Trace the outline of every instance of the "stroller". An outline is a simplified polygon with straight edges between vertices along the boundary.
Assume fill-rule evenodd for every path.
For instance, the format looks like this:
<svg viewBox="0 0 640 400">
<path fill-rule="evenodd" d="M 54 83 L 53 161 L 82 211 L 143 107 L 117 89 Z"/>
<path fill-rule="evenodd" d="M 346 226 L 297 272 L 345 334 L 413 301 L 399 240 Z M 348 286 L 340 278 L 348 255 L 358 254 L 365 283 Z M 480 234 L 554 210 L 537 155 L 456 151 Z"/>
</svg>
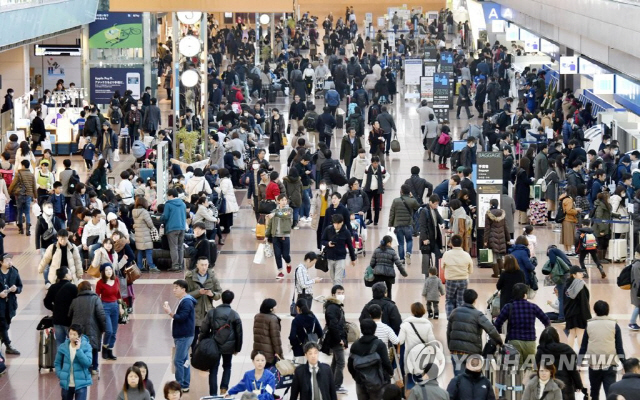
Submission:
<svg viewBox="0 0 640 400">
<path fill-rule="evenodd" d="M 365 241 L 367 236 L 367 231 L 365 223 L 363 217 L 357 214 L 352 214 L 350 223 L 352 238 L 352 243 L 356 253 L 356 255 L 362 255 L 366 258 L 366 250 L 364 246 Z"/>
</svg>

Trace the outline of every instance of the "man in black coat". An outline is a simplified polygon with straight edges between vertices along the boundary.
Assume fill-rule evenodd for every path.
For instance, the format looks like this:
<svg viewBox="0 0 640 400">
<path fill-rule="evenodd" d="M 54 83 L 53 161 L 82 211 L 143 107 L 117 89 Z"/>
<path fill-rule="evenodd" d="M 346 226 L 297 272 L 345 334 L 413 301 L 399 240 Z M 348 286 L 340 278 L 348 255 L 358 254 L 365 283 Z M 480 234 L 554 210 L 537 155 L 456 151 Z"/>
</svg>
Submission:
<svg viewBox="0 0 640 400">
<path fill-rule="evenodd" d="M 399 332 L 402 319 L 398 309 L 395 303 L 387 297 L 387 287 L 385 282 L 377 282 L 372 286 L 373 299 L 366 304 L 363 309 L 359 318 L 360 322 L 371 317 L 368 310 L 369 306 L 375 304 L 379 305 L 382 309 L 383 312 L 382 317 L 382 322 L 390 326 L 397 335 Z"/>
<path fill-rule="evenodd" d="M 432 265 L 431 262 L 431 254 L 435 255 L 435 262 L 433 266 L 437 266 L 442 255 L 442 232 L 439 226 L 444 224 L 444 220 L 440 215 L 437 209 L 440 203 L 440 197 L 436 194 L 430 196 L 427 207 L 420 210 L 419 219 L 420 240 L 419 242 L 422 255 L 422 273 L 427 276 L 429 269 Z"/>
<path fill-rule="evenodd" d="M 348 346 L 348 340 L 343 302 L 345 297 L 344 287 L 340 285 L 334 285 L 331 290 L 331 296 L 327 298 L 324 307 L 326 326 L 326 331 L 322 343 L 322 352 L 329 355 L 333 353 L 333 358 L 331 366 L 332 373 L 335 386 L 342 392 L 343 374 L 345 366 L 345 350 Z"/>
<path fill-rule="evenodd" d="M 214 266 L 215 260 L 212 264 L 210 256 L 210 248 L 209 241 L 207 238 L 205 224 L 202 222 L 198 222 L 193 225 L 193 229 L 195 238 L 195 242 L 193 246 L 189 248 L 187 252 L 190 256 L 190 263 L 189 270 L 195 270 L 197 261 L 200 257 L 205 257 L 209 259 L 211 268 Z"/>
<path fill-rule="evenodd" d="M 508 182 L 510 181 L 511 175 L 512 170 L 514 165 L 514 158 L 511 152 L 511 146 L 505 145 L 502 150 L 504 155 L 503 162 L 503 186 L 508 186 Z"/>
<path fill-rule="evenodd" d="M 420 172 L 420 168 L 417 166 L 413 166 L 411 169 L 411 177 L 406 180 L 404 184 L 408 185 L 414 198 L 422 205 L 425 197 L 429 197 L 433 192 L 433 185 L 429 182 L 423 178 L 419 176 Z"/>
<path fill-rule="evenodd" d="M 617 382 L 612 384 L 609 388 L 609 397 L 613 394 L 620 395 L 627 399 L 631 399 L 636 398 L 637 394 L 640 390 L 640 361 L 636 358 L 628 358 L 623 362 L 624 372 L 625 372 L 621 379 Z"/>
<path fill-rule="evenodd" d="M 300 365 L 295 369 L 291 391 L 291 400 L 337 400 L 337 394 L 332 372 L 330 366 L 319 362 L 319 348 L 316 342 L 309 342 L 304 345 L 304 352 L 307 363 Z"/>
<path fill-rule="evenodd" d="M 71 303 L 77 296 L 78 291 L 77 286 L 71 283 L 71 275 L 67 267 L 61 267 L 56 272 L 57 282 L 50 286 L 44 299 L 44 307 L 53 312 L 52 314 L 55 333 L 55 338 L 59 348 L 62 344 L 67 339 L 68 329 L 71 324 L 71 319 L 68 314 Z"/>
<path fill-rule="evenodd" d="M 354 356 L 358 356 L 363 357 L 370 354 L 377 353 L 381 361 L 379 367 L 382 370 L 383 384 L 390 383 L 390 378 L 393 374 L 393 368 L 389 359 L 387 345 L 375 336 L 376 324 L 372 319 L 368 318 L 360 321 L 360 327 L 363 336 L 354 342 L 351 348 L 350 355 L 348 362 L 348 369 L 356 383 L 356 392 L 358 398 L 381 399 L 380 395 L 382 387 L 374 388 L 371 387 L 371 382 L 367 385 L 360 373 L 354 366 Z"/>
</svg>

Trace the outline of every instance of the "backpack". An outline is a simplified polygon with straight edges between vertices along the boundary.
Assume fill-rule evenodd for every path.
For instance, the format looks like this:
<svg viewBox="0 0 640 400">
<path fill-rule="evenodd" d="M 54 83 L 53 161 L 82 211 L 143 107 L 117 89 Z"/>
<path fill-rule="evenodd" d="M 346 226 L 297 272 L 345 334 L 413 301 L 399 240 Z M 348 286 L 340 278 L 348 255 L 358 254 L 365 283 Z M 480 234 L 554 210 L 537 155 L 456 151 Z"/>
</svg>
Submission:
<svg viewBox="0 0 640 400">
<path fill-rule="evenodd" d="M 438 139 L 438 144 L 443 145 L 447 145 L 451 140 L 451 138 L 448 133 L 442 132 Z"/>
<path fill-rule="evenodd" d="M 67 191 L 67 195 L 71 196 L 75 193 L 75 189 L 77 184 L 80 183 L 80 178 L 76 172 L 75 171 L 69 179 Z"/>
<path fill-rule="evenodd" d="M 213 338 L 218 345 L 220 350 L 220 354 L 231 354 L 236 350 L 233 348 L 229 348 L 231 344 L 234 344 L 235 340 L 235 334 L 232 328 L 231 323 L 231 312 L 227 318 L 224 324 L 215 329 L 213 334 Z M 215 316 L 215 311 L 214 309 L 212 316 Z"/>
<path fill-rule="evenodd" d="M 386 383 L 382 369 L 381 359 L 377 351 L 378 342 L 374 342 L 374 344 L 370 350 L 366 355 L 362 356 L 351 353 L 350 356 L 353 368 L 360 381 L 363 383 L 367 390 L 379 390 Z"/>
<path fill-rule="evenodd" d="M 113 108 L 110 116 L 110 120 L 111 124 L 120 124 L 122 115 L 119 108 Z"/>
<path fill-rule="evenodd" d="M 451 155 L 451 169 L 454 170 L 461 166 L 461 151 L 455 150 Z"/>
<path fill-rule="evenodd" d="M 329 170 L 329 178 L 331 179 L 331 183 L 338 186 L 342 186 L 347 185 L 348 181 L 344 172 L 341 165 L 336 161 L 333 166 Z"/>
<path fill-rule="evenodd" d="M 305 129 L 310 130 L 315 130 L 316 128 L 317 120 L 317 116 L 313 114 L 308 114 L 304 120 L 303 124 Z"/>
<path fill-rule="evenodd" d="M 632 265 L 634 264 L 631 264 L 627 266 L 622 270 L 617 278 L 617 286 L 624 290 L 630 290 L 631 288 L 632 281 L 631 280 L 631 275 Z"/>
<path fill-rule="evenodd" d="M 355 95 L 355 99 L 357 104 L 361 109 L 364 113 L 364 109 L 367 105 L 366 93 L 361 89 L 360 89 L 356 91 Z"/>
<path fill-rule="evenodd" d="M 420 225 L 419 220 L 420 220 L 420 216 L 423 211 L 427 211 L 428 206 L 424 205 L 426 206 L 421 206 L 413 215 L 413 226 L 414 236 L 418 236 L 420 233 L 420 228 L 419 230 Z"/>
<path fill-rule="evenodd" d="M 315 320 L 312 328 L 309 332 L 303 327 L 304 333 L 305 331 L 305 336 L 304 343 L 302 343 L 303 346 L 307 343 L 311 342 L 316 343 L 320 342 L 319 341 L 319 337 L 315 332 Z"/>
<path fill-rule="evenodd" d="M 536 184 L 541 186 L 541 189 L 542 193 L 546 193 L 548 186 L 547 179 L 553 171 L 550 169 L 549 169 L 542 178 L 537 181 Z"/>
<path fill-rule="evenodd" d="M 581 239 L 580 244 L 581 249 L 589 251 L 590 250 L 596 250 L 597 248 L 597 242 L 594 234 L 592 233 L 581 233 L 580 236 Z"/>
<path fill-rule="evenodd" d="M 557 207 L 555 222 L 558 223 L 562 223 L 566 217 L 566 214 L 563 207 L 562 202 L 560 202 L 559 207 Z"/>
<path fill-rule="evenodd" d="M 351 118 L 354 116 L 350 116 L 348 119 L 348 126 L 355 129 L 357 135 L 360 131 L 360 118 L 358 117 Z"/>
<path fill-rule="evenodd" d="M 369 112 L 370 113 L 369 122 L 371 125 L 377 118 L 377 117 L 380 113 L 380 106 L 376 104 L 375 104 L 370 107 Z"/>
<path fill-rule="evenodd" d="M 501 112 L 500 112 L 497 119 L 497 123 L 499 127 L 503 129 L 507 127 L 508 126 L 510 122 L 510 118 L 507 114 L 507 113 L 503 111 Z"/>
</svg>

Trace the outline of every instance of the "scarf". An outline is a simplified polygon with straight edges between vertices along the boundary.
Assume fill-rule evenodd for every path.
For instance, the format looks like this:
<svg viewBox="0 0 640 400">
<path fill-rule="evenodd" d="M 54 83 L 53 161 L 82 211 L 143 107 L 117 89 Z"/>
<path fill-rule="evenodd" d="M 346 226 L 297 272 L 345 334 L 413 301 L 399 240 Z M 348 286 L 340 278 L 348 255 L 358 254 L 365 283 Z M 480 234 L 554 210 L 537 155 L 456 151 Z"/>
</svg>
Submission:
<svg viewBox="0 0 640 400">
<path fill-rule="evenodd" d="M 585 285 L 584 281 L 580 279 L 574 279 L 570 286 L 569 287 L 566 291 L 567 296 L 571 298 L 571 299 L 575 299 L 580 291 L 582 290 Z"/>
<path fill-rule="evenodd" d="M 114 243 L 114 250 L 116 253 L 120 253 L 120 252 L 124 247 L 127 244 L 126 239 L 122 238 L 119 239 L 119 240 Z"/>
</svg>

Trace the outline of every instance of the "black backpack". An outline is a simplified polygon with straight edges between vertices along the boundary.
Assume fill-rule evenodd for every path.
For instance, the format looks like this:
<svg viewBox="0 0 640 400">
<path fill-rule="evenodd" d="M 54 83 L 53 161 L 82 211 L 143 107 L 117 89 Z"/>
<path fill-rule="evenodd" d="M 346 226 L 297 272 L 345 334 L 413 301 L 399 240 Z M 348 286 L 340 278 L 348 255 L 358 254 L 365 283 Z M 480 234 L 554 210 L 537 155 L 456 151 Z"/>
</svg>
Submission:
<svg viewBox="0 0 640 400">
<path fill-rule="evenodd" d="M 218 345 L 221 354 L 233 354 L 235 351 L 235 333 L 231 324 L 233 324 L 231 310 L 225 323 L 214 329 L 213 338 Z M 215 313 L 216 309 L 211 311 L 213 312 L 212 317 L 215 317 Z"/>
<path fill-rule="evenodd" d="M 69 181 L 66 195 L 71 196 L 75 193 L 75 189 L 78 183 L 80 183 L 80 178 L 76 172 L 75 171 L 69 179 Z"/>
<path fill-rule="evenodd" d="M 119 108 L 113 108 L 110 116 L 110 120 L 111 124 L 120 124 L 122 116 Z"/>
<path fill-rule="evenodd" d="M 368 390 L 377 390 L 381 389 L 385 382 L 381 359 L 377 351 L 378 342 L 376 341 L 368 353 L 363 356 L 357 355 L 352 352 L 350 355 L 352 361 L 352 365 L 359 379 Z"/>
<path fill-rule="evenodd" d="M 310 114 L 306 116 L 306 117 L 303 124 L 305 129 L 315 131 L 317 122 L 317 115 L 311 114 Z"/>
<path fill-rule="evenodd" d="M 451 169 L 452 171 L 456 169 L 460 166 L 461 166 L 461 151 L 457 150 L 458 151 L 454 151 L 451 155 Z"/>
<path fill-rule="evenodd" d="M 363 112 L 367 105 L 367 101 L 366 94 L 363 89 L 360 89 L 356 91 L 355 98 L 356 102 L 361 109 Z"/>
<path fill-rule="evenodd" d="M 329 170 L 329 177 L 333 185 L 342 186 L 347 185 L 348 181 L 344 172 L 341 166 L 338 161 L 335 161 L 333 166 Z"/>
</svg>

